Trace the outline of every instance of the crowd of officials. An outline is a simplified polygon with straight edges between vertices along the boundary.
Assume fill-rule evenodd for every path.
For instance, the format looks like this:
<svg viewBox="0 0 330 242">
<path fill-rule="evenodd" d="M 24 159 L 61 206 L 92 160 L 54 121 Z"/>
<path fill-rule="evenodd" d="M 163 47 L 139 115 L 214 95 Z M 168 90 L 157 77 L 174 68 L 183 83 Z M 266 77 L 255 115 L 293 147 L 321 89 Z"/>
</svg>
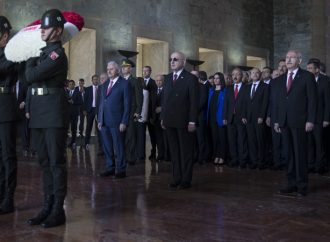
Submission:
<svg viewBox="0 0 330 242">
<path fill-rule="evenodd" d="M 296 196 L 307 196 L 308 172 L 328 173 L 329 148 L 328 127 L 330 119 L 330 88 L 329 79 L 322 71 L 323 64 L 317 59 L 310 59 L 307 65 L 307 71 L 301 68 L 302 57 L 299 51 L 293 50 L 288 51 L 285 59 L 280 60 L 276 69 L 265 67 L 260 71 L 257 67 L 247 71 L 237 67 L 227 74 L 217 72 L 209 76 L 203 71 L 190 71 L 185 70 L 186 56 L 180 52 L 173 52 L 170 57 L 171 73 L 166 75 L 159 74 L 151 78 L 152 70 L 150 66 L 143 66 L 143 77 L 135 77 L 131 74 L 135 64 L 126 58 L 120 65 L 113 61 L 108 62 L 106 73 L 91 76 L 92 86 L 84 87 L 84 80 L 80 79 L 77 88 L 74 80 L 67 80 L 68 62 L 60 40 L 65 20 L 60 11 L 54 9 L 46 12 L 41 19 L 41 39 L 47 43 L 39 57 L 31 58 L 21 65 L 7 61 L 3 50 L 9 38 L 10 23 L 4 16 L 0 17 L 1 39 L 0 68 L 1 72 L 0 101 L 1 112 L 0 123 L 1 164 L 0 189 L 0 214 L 13 213 L 17 171 L 15 129 L 19 119 L 24 154 L 33 147 L 43 171 L 44 202 L 41 211 L 27 222 L 31 225 L 41 225 L 46 228 L 57 226 L 66 222 L 63 204 L 66 195 L 67 177 L 65 152 L 67 146 L 75 150 L 77 144 L 77 132 L 84 141 L 82 145 L 88 150 L 94 125 L 100 154 L 105 156 L 105 168 L 97 174 L 101 177 L 113 176 L 117 179 L 125 178 L 127 164 L 132 165 L 147 159 L 158 161 L 172 161 L 172 176 L 169 189 L 190 189 L 194 163 L 212 162 L 216 166 L 226 165 L 243 169 L 270 169 L 287 171 L 288 185 L 278 193 Z M 146 133 L 150 136 L 151 150 L 146 155 Z M 66 146 L 69 126 L 71 135 Z M 30 146 L 29 130 L 34 144 Z M 84 133 L 84 121 L 86 117 L 86 129 Z"/>
</svg>

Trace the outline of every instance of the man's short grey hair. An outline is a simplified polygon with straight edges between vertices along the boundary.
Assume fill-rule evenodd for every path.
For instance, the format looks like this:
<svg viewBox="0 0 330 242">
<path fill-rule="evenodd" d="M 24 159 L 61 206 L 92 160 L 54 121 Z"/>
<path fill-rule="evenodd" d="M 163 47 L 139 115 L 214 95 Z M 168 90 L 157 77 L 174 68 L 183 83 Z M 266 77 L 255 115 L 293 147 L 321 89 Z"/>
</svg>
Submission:
<svg viewBox="0 0 330 242">
<path fill-rule="evenodd" d="M 120 72 L 120 69 L 118 63 L 114 61 L 109 61 L 107 65 L 110 65 L 114 66 L 117 71 Z"/>
<path fill-rule="evenodd" d="M 301 60 L 302 60 L 302 55 L 300 51 L 298 50 L 293 49 L 291 50 L 290 50 L 286 53 L 291 52 L 297 53 L 296 54 L 298 59 Z"/>
</svg>

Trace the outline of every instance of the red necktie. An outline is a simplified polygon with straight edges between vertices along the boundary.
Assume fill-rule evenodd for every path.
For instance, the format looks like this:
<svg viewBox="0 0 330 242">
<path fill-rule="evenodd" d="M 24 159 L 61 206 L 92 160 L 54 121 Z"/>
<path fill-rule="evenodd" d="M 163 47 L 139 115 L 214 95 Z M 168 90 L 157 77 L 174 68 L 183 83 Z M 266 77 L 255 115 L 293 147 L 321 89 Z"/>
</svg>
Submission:
<svg viewBox="0 0 330 242">
<path fill-rule="evenodd" d="M 110 81 L 110 85 L 108 87 L 106 95 L 110 95 L 109 94 L 111 91 L 113 85 L 113 81 Z"/>
<path fill-rule="evenodd" d="M 173 82 L 173 86 L 174 86 L 177 80 L 178 75 L 176 74 L 174 74 Z"/>
<path fill-rule="evenodd" d="M 288 93 L 290 89 L 293 81 L 293 74 L 295 73 L 291 72 L 290 72 L 287 84 L 287 91 Z"/>
<path fill-rule="evenodd" d="M 236 99 L 239 91 L 238 90 L 238 86 L 236 83 L 234 93 L 235 99 Z"/>
</svg>

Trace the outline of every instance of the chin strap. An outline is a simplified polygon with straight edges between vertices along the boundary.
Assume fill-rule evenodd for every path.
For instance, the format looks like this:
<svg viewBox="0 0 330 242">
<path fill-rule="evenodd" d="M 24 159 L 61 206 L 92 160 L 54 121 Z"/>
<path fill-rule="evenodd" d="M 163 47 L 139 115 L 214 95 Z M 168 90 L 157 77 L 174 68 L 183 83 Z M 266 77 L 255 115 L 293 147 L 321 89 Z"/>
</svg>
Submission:
<svg viewBox="0 0 330 242">
<path fill-rule="evenodd" d="M 52 28 L 52 30 L 47 37 L 45 41 L 46 42 L 48 42 L 50 38 L 53 34 L 55 30 L 55 28 Z"/>
</svg>

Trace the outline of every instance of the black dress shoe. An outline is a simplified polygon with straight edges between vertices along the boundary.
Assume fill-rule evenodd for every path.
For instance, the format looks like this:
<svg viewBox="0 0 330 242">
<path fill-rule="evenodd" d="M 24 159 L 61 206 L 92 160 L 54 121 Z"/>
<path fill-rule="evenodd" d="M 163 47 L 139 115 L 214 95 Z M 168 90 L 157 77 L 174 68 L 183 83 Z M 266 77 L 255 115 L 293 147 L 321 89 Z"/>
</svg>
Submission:
<svg viewBox="0 0 330 242">
<path fill-rule="evenodd" d="M 125 178 L 126 176 L 126 172 L 120 172 L 115 174 L 115 178 L 118 179 Z"/>
<path fill-rule="evenodd" d="M 106 170 L 106 171 L 99 173 L 98 176 L 102 177 L 106 177 L 110 176 L 115 175 L 115 171 L 113 170 Z"/>
<path fill-rule="evenodd" d="M 191 184 L 189 183 L 181 183 L 178 187 L 178 189 L 182 189 L 182 190 L 191 188 Z"/>
</svg>

